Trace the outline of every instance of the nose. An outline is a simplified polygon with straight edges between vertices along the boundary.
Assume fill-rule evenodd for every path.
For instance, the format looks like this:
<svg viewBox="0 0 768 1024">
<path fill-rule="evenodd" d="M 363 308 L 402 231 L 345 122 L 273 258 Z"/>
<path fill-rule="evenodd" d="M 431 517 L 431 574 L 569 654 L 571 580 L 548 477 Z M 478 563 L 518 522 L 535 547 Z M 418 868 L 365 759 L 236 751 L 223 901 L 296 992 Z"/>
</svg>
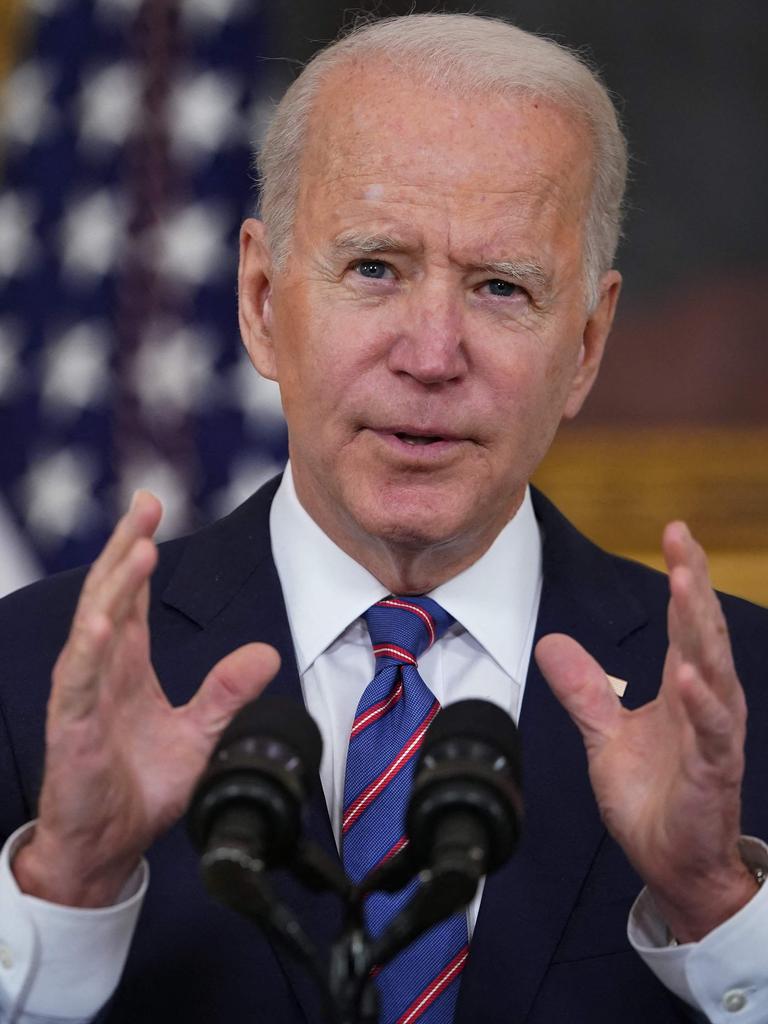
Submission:
<svg viewBox="0 0 768 1024">
<path fill-rule="evenodd" d="M 464 332 L 464 317 L 459 295 L 453 293 L 448 282 L 436 282 L 422 281 L 413 287 L 405 304 L 402 321 L 389 349 L 388 368 L 395 373 L 405 374 L 425 384 L 440 384 L 462 377 L 468 368 Z"/>
</svg>

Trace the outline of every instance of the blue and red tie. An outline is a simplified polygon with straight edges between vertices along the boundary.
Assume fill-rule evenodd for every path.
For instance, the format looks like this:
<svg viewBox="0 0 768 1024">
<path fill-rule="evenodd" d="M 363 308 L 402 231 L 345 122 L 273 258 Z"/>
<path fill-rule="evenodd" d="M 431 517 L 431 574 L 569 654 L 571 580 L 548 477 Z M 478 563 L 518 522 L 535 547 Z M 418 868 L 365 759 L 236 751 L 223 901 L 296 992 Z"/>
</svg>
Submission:
<svg viewBox="0 0 768 1024">
<path fill-rule="evenodd" d="M 375 676 L 361 697 L 351 733 L 346 769 L 342 831 L 342 850 L 345 869 L 354 882 L 360 882 L 370 870 L 405 846 L 405 813 L 410 793 L 418 750 L 425 733 L 441 706 L 417 672 L 417 660 L 455 620 L 435 602 L 426 597 L 388 597 L 376 603 L 365 614 L 376 660 Z M 462 912 L 437 925 L 380 969 L 376 977 L 381 999 L 380 1024 L 452 1024 L 461 972 L 469 955 L 466 916 Z M 396 894 L 375 893 L 368 897 L 365 908 L 366 925 L 376 938 L 412 896 L 418 883 L 416 879 Z"/>
</svg>

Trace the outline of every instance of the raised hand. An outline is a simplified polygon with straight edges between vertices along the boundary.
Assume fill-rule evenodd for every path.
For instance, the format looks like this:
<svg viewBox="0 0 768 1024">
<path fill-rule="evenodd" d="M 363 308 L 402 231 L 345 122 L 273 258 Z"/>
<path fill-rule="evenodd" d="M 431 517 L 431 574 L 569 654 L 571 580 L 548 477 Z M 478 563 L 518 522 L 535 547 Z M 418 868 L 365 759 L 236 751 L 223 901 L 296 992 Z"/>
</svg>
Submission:
<svg viewBox="0 0 768 1024">
<path fill-rule="evenodd" d="M 744 696 L 735 671 L 724 617 L 709 581 L 706 556 L 683 523 L 671 523 L 664 532 L 663 548 L 669 571 L 668 651 L 657 699 L 634 711 L 624 709 L 611 689 L 604 671 L 576 641 L 564 635 L 548 635 L 537 644 L 536 659 L 552 690 L 581 730 L 587 751 L 591 783 L 605 824 L 648 886 L 669 929 L 679 941 L 697 941 L 737 911 L 755 894 L 757 884 L 739 857 L 741 779 L 743 775 L 746 710 Z"/>
<path fill-rule="evenodd" d="M 86 578 L 67 641 L 55 665 L 46 728 L 46 766 L 39 806 L 39 820 L 30 843 L 22 848 L 14 860 L 14 872 L 24 892 L 70 906 L 100 906 L 114 901 L 145 849 L 183 813 L 195 783 L 223 729 L 242 705 L 255 698 L 275 674 L 280 663 L 276 650 L 264 644 L 249 644 L 229 654 L 211 670 L 193 699 L 183 708 L 173 708 L 165 697 L 150 662 L 147 620 L 150 577 L 158 557 L 152 538 L 161 517 L 160 503 L 148 492 L 139 492 Z"/>
</svg>

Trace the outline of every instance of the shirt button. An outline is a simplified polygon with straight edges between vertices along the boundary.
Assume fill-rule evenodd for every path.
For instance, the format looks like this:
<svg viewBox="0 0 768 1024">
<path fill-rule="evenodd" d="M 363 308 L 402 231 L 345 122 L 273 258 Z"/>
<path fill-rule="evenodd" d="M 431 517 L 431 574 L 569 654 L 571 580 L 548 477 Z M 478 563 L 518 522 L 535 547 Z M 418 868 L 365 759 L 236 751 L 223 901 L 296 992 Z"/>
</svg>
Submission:
<svg viewBox="0 0 768 1024">
<path fill-rule="evenodd" d="M 737 989 L 733 989 L 724 994 L 723 1001 L 723 1005 L 726 1011 L 734 1013 L 741 1011 L 746 1006 L 747 1000 L 745 993 L 741 990 Z"/>
<path fill-rule="evenodd" d="M 0 966 L 6 969 L 11 969 L 13 966 L 13 956 L 10 948 L 4 943 L 0 941 Z"/>
</svg>

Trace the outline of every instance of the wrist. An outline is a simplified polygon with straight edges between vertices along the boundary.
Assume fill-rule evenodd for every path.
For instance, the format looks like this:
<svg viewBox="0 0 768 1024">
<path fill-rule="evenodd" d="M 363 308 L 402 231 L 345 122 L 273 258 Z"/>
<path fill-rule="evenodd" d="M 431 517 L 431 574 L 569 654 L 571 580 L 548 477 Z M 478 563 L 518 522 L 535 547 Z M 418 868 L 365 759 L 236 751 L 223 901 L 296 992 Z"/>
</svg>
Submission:
<svg viewBox="0 0 768 1024">
<path fill-rule="evenodd" d="M 46 838 L 37 827 L 17 850 L 9 866 L 22 893 L 48 902 L 74 908 L 97 908 L 114 904 L 137 865 L 137 860 L 106 865 L 93 863 L 92 858 L 68 845 L 60 847 L 54 840 Z"/>
<path fill-rule="evenodd" d="M 752 900 L 765 881 L 766 873 L 762 867 L 739 860 L 738 864 L 721 875 L 697 879 L 697 884 L 686 887 L 684 898 L 672 899 L 654 893 L 654 898 L 667 925 L 671 945 L 698 942 L 720 925 L 730 919 Z"/>
</svg>

